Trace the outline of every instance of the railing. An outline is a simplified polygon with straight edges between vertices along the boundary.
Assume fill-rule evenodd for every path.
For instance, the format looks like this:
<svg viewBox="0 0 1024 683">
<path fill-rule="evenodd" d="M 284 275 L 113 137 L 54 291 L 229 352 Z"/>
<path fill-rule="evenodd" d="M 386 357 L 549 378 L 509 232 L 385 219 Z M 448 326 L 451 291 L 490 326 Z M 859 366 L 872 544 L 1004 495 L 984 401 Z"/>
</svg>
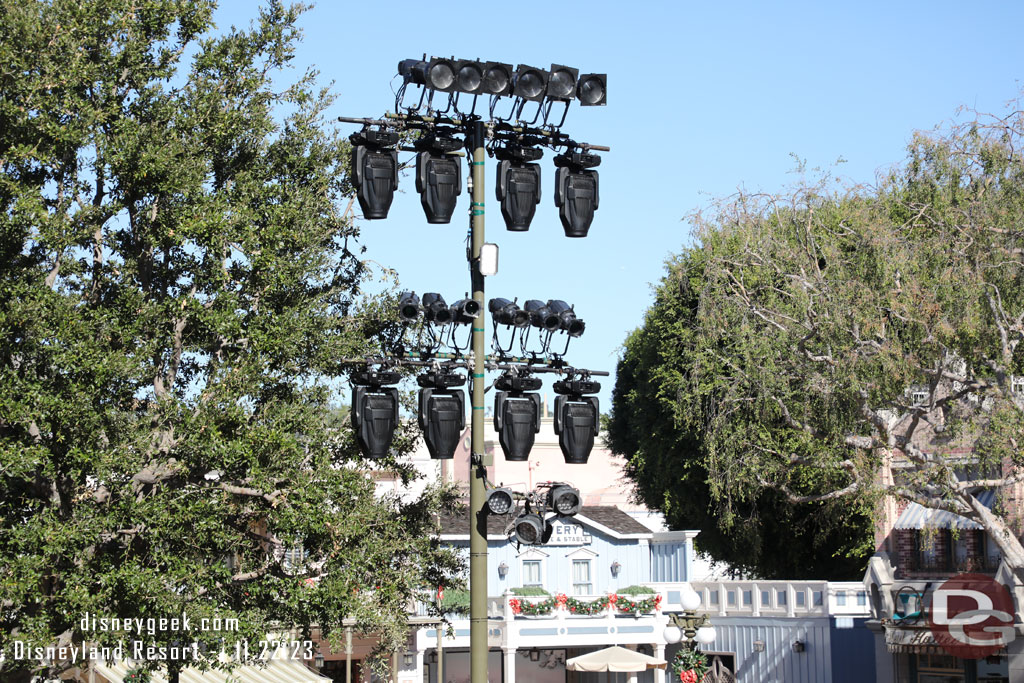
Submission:
<svg viewBox="0 0 1024 683">
<path fill-rule="evenodd" d="M 564 618 L 618 618 L 655 616 L 664 611 L 674 612 L 683 610 L 680 602 L 682 594 L 692 588 L 702 598 L 698 612 L 721 616 L 842 616 L 867 617 L 870 613 L 867 591 L 862 582 L 786 581 L 754 581 L 731 580 L 712 582 L 652 582 L 645 584 L 657 592 L 650 595 L 623 595 L 605 594 L 578 596 L 561 594 L 555 591 L 549 596 L 502 596 L 488 598 L 488 616 L 493 619 Z M 416 602 L 414 615 L 428 616 L 430 599 Z M 449 613 L 449 618 L 456 620 L 468 617 L 458 613 Z"/>
<path fill-rule="evenodd" d="M 957 558 L 953 560 L 947 557 L 930 557 L 915 553 L 908 558 L 899 568 L 901 574 L 916 573 L 950 574 L 960 572 L 975 572 L 996 573 L 1002 558 L 998 553 L 985 556 L 976 555 Z"/>
</svg>

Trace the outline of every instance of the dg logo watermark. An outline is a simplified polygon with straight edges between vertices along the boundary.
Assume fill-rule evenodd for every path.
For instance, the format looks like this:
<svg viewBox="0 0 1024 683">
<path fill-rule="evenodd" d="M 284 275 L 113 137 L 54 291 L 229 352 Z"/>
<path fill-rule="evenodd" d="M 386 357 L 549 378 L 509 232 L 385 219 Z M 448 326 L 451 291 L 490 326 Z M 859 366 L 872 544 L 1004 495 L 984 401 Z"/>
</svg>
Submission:
<svg viewBox="0 0 1024 683">
<path fill-rule="evenodd" d="M 1013 598 L 1007 588 L 990 577 L 978 574 L 960 574 L 944 582 L 931 595 L 931 608 L 929 612 L 928 623 L 936 642 L 949 654 L 964 659 L 980 659 L 993 655 L 1015 639 Z"/>
</svg>

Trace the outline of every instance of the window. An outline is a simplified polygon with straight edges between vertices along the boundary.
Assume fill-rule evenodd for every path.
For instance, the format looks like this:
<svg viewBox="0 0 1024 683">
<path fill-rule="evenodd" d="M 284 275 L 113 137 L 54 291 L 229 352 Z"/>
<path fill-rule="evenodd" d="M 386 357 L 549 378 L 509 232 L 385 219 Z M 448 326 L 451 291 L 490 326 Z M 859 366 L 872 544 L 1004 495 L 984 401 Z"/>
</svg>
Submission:
<svg viewBox="0 0 1024 683">
<path fill-rule="evenodd" d="M 304 566 L 309 556 L 301 544 L 288 548 L 285 552 L 282 563 L 284 569 L 289 572 L 296 571 L 300 571 Z"/>
<path fill-rule="evenodd" d="M 804 590 L 801 590 L 795 593 L 796 601 L 796 605 L 801 607 L 805 606 L 806 600 L 806 594 Z"/>
<path fill-rule="evenodd" d="M 742 596 L 742 602 L 743 606 L 750 606 L 752 603 L 752 590 L 744 590 Z"/>
<path fill-rule="evenodd" d="M 823 595 L 821 591 L 813 591 L 812 596 L 813 606 L 823 606 Z"/>
<path fill-rule="evenodd" d="M 719 593 L 717 589 L 709 591 L 709 600 L 711 605 L 719 605 Z"/>
<path fill-rule="evenodd" d="M 591 564 L 590 560 L 572 560 L 572 568 L 573 590 L 574 595 L 591 595 L 593 587 L 591 581 Z"/>
<path fill-rule="evenodd" d="M 929 400 L 929 391 L 927 387 L 921 386 L 917 386 L 910 390 L 910 399 L 912 404 L 926 404 Z"/>
<path fill-rule="evenodd" d="M 1011 390 L 1014 395 L 1019 396 L 1024 396 L 1024 376 L 1020 377 L 1016 376 L 1011 376 Z"/>
<path fill-rule="evenodd" d="M 847 595 L 845 590 L 841 590 L 836 592 L 836 602 L 837 606 L 846 606 L 847 602 Z"/>
<path fill-rule="evenodd" d="M 736 606 L 736 591 L 732 590 L 727 590 L 727 604 L 730 606 Z"/>
<path fill-rule="evenodd" d="M 542 579 L 541 564 L 541 560 L 524 560 L 522 564 L 522 586 L 542 586 L 543 582 Z"/>
<path fill-rule="evenodd" d="M 761 599 L 760 601 L 762 606 L 769 607 L 770 605 L 770 591 L 766 590 L 761 590 Z"/>
<path fill-rule="evenodd" d="M 867 595 L 865 591 L 858 591 L 856 595 L 856 604 L 859 606 L 867 606 Z"/>
<path fill-rule="evenodd" d="M 781 607 L 787 605 L 787 593 L 785 589 L 780 589 L 776 591 L 776 596 L 777 605 Z"/>
</svg>

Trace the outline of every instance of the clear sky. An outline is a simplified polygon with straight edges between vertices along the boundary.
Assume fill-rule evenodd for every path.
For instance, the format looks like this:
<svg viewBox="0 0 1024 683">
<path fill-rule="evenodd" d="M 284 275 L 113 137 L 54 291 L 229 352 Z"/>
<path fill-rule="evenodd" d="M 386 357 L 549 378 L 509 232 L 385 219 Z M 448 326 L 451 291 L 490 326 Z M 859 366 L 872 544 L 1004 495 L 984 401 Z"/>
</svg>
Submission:
<svg viewBox="0 0 1024 683">
<path fill-rule="evenodd" d="M 812 167 L 829 167 L 842 158 L 836 173 L 851 182 L 872 183 L 876 173 L 902 160 L 912 133 L 951 120 L 961 105 L 995 113 L 1021 91 L 1024 68 L 1024 2 L 903 2 L 547 2 L 431 3 L 396 0 L 374 4 L 322 2 L 302 16 L 303 37 L 294 62 L 299 70 L 314 64 L 339 96 L 333 115 L 376 116 L 393 109 L 396 65 L 400 59 L 430 55 L 475 58 L 544 67 L 557 63 L 608 74 L 608 106 L 583 108 L 573 104 L 563 129 L 576 140 L 611 146 L 600 167 L 601 203 L 587 239 L 564 238 L 552 197 L 554 174 L 550 150 L 542 161 L 543 197 L 528 233 L 506 232 L 494 195 L 494 161 L 487 164 L 487 241 L 500 244 L 500 274 L 487 280 L 487 297 L 565 299 L 587 323 L 586 335 L 571 344 L 568 359 L 575 366 L 613 371 L 626 334 L 641 324 L 666 259 L 690 243 L 690 228 L 681 218 L 690 211 L 742 188 L 775 192 L 794 182 L 794 154 Z M 361 223 L 367 257 L 398 271 L 401 288 L 441 292 L 450 303 L 469 288 L 464 246 L 469 198 L 464 192 L 451 225 L 427 225 L 410 175 L 405 177 L 387 220 Z M 247 24 L 256 12 L 254 3 L 226 0 L 216 15 L 220 28 Z M 608 411 L 613 378 L 602 379 L 601 408 Z"/>
</svg>

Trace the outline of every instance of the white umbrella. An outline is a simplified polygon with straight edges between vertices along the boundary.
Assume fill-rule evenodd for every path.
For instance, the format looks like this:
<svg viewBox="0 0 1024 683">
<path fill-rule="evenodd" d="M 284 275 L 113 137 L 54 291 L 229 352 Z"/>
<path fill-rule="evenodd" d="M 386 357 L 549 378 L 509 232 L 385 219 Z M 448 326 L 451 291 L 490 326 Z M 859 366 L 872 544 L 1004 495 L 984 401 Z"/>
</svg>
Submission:
<svg viewBox="0 0 1024 683">
<path fill-rule="evenodd" d="M 630 683 L 637 681 L 636 672 L 644 671 L 650 669 L 664 669 L 668 665 L 666 661 L 618 646 L 612 646 L 607 648 L 575 657 L 567 660 L 566 664 L 567 670 L 589 672 L 631 672 Z"/>
</svg>

